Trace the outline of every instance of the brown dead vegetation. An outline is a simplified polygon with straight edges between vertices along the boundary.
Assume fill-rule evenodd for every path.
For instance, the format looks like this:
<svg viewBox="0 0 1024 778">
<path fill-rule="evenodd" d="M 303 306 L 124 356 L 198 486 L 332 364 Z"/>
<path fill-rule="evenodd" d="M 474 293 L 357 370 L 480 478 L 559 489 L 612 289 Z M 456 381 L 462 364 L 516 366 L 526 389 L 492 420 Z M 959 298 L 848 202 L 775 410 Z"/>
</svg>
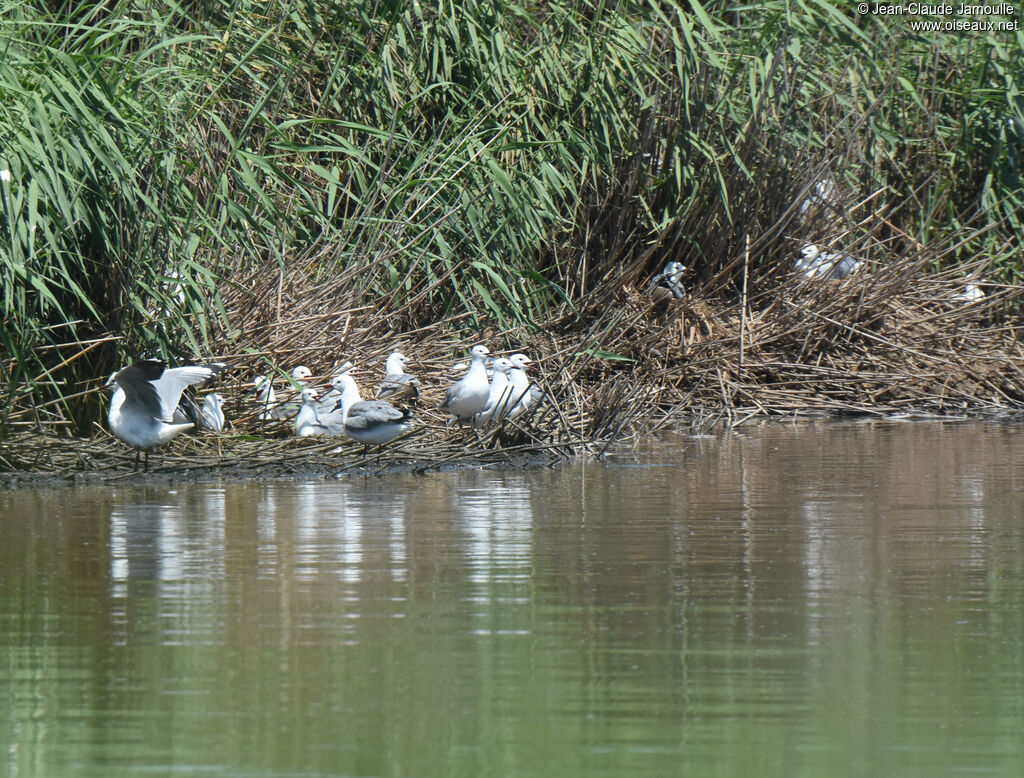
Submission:
<svg viewBox="0 0 1024 778">
<path fill-rule="evenodd" d="M 252 309 L 246 341 L 265 347 L 221 356 L 232 368 L 214 387 L 223 396 L 230 423 L 226 433 L 187 435 L 151 459 L 154 471 L 198 476 L 229 473 L 255 477 L 315 472 L 340 474 L 401 469 L 419 471 L 460 464 L 488 465 L 526 453 L 551 462 L 581 454 L 600 454 L 607 446 L 673 424 L 742 423 L 752 418 L 830 414 L 958 416 L 1013 413 L 1023 403 L 1024 356 L 1014 315 L 1022 287 L 988 285 L 985 298 L 970 303 L 958 298 L 965 288 L 962 270 L 936 274 L 908 265 L 868 270 L 843 281 L 810 282 L 789 278 L 742 302 L 690 296 L 680 300 L 647 294 L 645 278 L 609 278 L 576 308 L 567 307 L 538 331 L 471 331 L 463 320 L 447 320 L 414 330 L 400 331 L 401 315 L 323 302 L 301 318 L 282 315 L 298 306 L 282 287 L 279 300 L 267 289 L 273 303 Z M 364 397 L 372 396 L 388 353 L 397 347 L 410 358 L 410 368 L 423 382 L 416 429 L 377 455 L 346 439 L 293 439 L 289 421 L 262 422 L 252 387 L 253 376 L 274 371 L 279 401 L 295 401 L 285 377 L 296 364 L 306 364 L 323 383 L 343 361 L 352 360 Z M 457 378 L 450 368 L 478 341 L 497 353 L 526 352 L 539 362 L 547 400 L 532 413 L 494 429 L 464 435 L 436 408 L 445 389 Z M 86 473 L 105 479 L 126 477 L 134 454 L 98 426 L 91 438 L 70 437 L 58 406 L 26 406 L 11 413 L 11 432 L 0 445 L 0 470 L 63 477 Z"/>
</svg>

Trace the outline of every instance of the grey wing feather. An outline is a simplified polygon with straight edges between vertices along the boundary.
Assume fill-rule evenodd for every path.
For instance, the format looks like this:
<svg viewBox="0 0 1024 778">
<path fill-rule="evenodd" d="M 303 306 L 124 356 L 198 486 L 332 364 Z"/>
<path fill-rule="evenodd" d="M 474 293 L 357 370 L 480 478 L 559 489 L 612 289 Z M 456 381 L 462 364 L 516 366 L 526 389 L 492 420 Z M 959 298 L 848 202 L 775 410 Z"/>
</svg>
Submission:
<svg viewBox="0 0 1024 778">
<path fill-rule="evenodd" d="M 160 377 L 152 383 L 162 405 L 164 414 L 161 418 L 170 419 L 178 405 L 182 393 L 187 386 L 204 382 L 223 371 L 226 366 L 220 362 L 207 365 L 200 365 L 166 369 Z"/>
<path fill-rule="evenodd" d="M 660 273 L 659 273 L 652 277 L 647 289 L 647 293 L 650 294 L 654 292 L 665 280 L 664 276 Z"/>
<path fill-rule="evenodd" d="M 193 398 L 183 393 L 173 414 L 173 421 L 176 423 L 191 423 L 197 427 L 201 425 L 202 411 Z"/>
<path fill-rule="evenodd" d="M 341 399 L 341 393 L 334 389 L 332 389 L 325 394 L 323 398 L 319 401 L 318 406 L 320 413 L 325 413 L 332 412 L 338 409 Z"/>
<path fill-rule="evenodd" d="M 115 375 L 115 380 L 125 393 L 126 401 L 141 405 L 149 415 L 167 422 L 171 422 L 173 410 L 164 411 L 160 396 L 152 382 L 158 380 L 164 371 L 165 366 L 163 362 L 156 360 L 147 360 L 124 368 Z"/>
<path fill-rule="evenodd" d="M 419 382 L 415 377 L 407 375 L 386 377 L 377 390 L 377 398 L 398 397 L 409 395 L 417 399 L 419 392 Z"/>
<path fill-rule="evenodd" d="M 340 411 L 335 411 L 331 412 L 318 414 L 318 420 L 319 424 L 328 430 L 331 435 L 339 435 L 343 433 L 344 429 L 344 417 Z"/>
<path fill-rule="evenodd" d="M 269 415 L 276 419 L 284 419 L 293 418 L 301 407 L 295 404 L 278 404 L 270 409 Z"/>
<path fill-rule="evenodd" d="M 354 429 L 368 429 L 383 423 L 397 423 L 408 417 L 408 412 L 404 412 L 385 402 L 375 401 L 362 401 L 353 405 L 349 410 L 346 425 Z"/>
<path fill-rule="evenodd" d="M 117 383 L 125 391 L 126 402 L 136 403 L 142 406 L 148 414 L 154 418 L 170 423 L 174 413 L 165 413 L 161 400 L 152 384 L 144 380 L 133 380 L 131 376 L 122 378 L 123 369 L 118 375 Z"/>
<path fill-rule="evenodd" d="M 447 409 L 450 403 L 455 397 L 459 389 L 461 389 L 461 381 L 449 387 L 449 388 L 446 392 L 444 399 L 439 407 L 442 409 Z"/>
</svg>

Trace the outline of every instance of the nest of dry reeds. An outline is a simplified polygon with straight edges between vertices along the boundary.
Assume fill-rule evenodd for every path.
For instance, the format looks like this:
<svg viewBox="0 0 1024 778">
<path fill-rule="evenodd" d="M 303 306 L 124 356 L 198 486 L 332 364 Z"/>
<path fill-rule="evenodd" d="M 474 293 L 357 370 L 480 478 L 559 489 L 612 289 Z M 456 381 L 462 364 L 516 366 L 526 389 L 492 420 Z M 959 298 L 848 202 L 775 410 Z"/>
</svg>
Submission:
<svg viewBox="0 0 1024 778">
<path fill-rule="evenodd" d="M 249 341 L 263 346 L 220 356 L 232 366 L 210 389 L 223 395 L 229 423 L 226 433 L 186 435 L 150 458 L 150 472 L 190 477 L 253 477 L 425 470 L 461 465 L 489 466 L 525 456 L 543 464 L 582 454 L 600 454 L 610 445 L 669 424 L 721 420 L 735 425 L 753 417 L 830 413 L 880 415 L 917 413 L 942 416 L 1012 412 L 1021 406 L 1024 357 L 1014 316 L 1022 287 L 987 285 L 983 299 L 965 301 L 962 271 L 933 274 L 922 266 L 877 267 L 842 281 L 803 282 L 791 277 L 740 299 L 702 298 L 698 291 L 682 299 L 647 294 L 645 278 L 611 277 L 574 309 L 563 311 L 539 330 L 459 331 L 460 322 L 448 320 L 410 331 L 398 331 L 398 316 L 325 304 L 307 318 L 278 318 L 264 306 L 249 330 Z M 344 361 L 351 360 L 365 397 L 371 395 L 382 375 L 384 361 L 392 349 L 402 350 L 422 384 L 415 430 L 376 453 L 346 439 L 294 439 L 289 421 L 264 421 L 252 387 L 256 374 L 275 374 L 279 401 L 295 401 L 285 376 L 296 364 L 305 364 L 323 381 Z M 527 352 L 538 362 L 546 400 L 532 412 L 500 426 L 466 434 L 451 424 L 437 406 L 446 388 L 458 378 L 451 368 L 475 342 L 484 342 L 496 353 Z M 49 425 L 45 409 L 27 407 L 11 413 L 9 433 L 0 445 L 0 470 L 56 478 L 130 478 L 135 454 L 97 424 L 91 437 L 62 436 L 60 419 Z"/>
</svg>

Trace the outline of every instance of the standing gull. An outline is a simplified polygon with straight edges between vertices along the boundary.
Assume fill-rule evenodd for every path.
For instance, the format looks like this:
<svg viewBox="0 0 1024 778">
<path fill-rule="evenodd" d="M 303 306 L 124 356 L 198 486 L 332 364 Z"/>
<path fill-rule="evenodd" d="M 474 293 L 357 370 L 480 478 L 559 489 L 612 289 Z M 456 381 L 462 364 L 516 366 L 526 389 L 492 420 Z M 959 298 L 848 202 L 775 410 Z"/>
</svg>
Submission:
<svg viewBox="0 0 1024 778">
<path fill-rule="evenodd" d="M 475 345 L 471 351 L 471 362 L 467 374 L 448 389 L 440 408 L 449 412 L 458 422 L 460 427 L 475 415 L 483 410 L 487 402 L 489 391 L 485 361 L 489 351 L 484 345 Z"/>
<path fill-rule="evenodd" d="M 137 470 L 140 451 L 146 450 L 144 469 L 148 472 L 148 454 L 150 448 L 167 443 L 182 432 L 194 426 L 192 422 L 179 420 L 175 416 L 182 393 L 187 386 L 202 383 L 223 371 L 226 365 L 219 363 L 167 369 L 161 360 L 147 360 L 124 368 L 113 375 L 111 381 L 117 384 L 119 390 L 113 395 L 108 415 L 108 423 L 113 434 L 129 445 L 136 448 L 135 470 Z"/>
<path fill-rule="evenodd" d="M 197 425 L 202 424 L 200 407 L 196 404 L 193 398 L 183 393 L 173 414 L 171 421 L 176 424 L 188 424 Z M 126 398 L 125 391 L 117 384 L 116 379 L 118 371 L 114 371 L 102 388 L 114 390 L 111 396 L 108 418 L 111 413 L 117 415 Z"/>
<path fill-rule="evenodd" d="M 395 350 L 387 359 L 385 369 L 385 377 L 378 389 L 376 395 L 378 399 L 390 399 L 394 400 L 407 397 L 414 401 L 418 398 L 420 383 L 415 377 L 405 373 L 404 367 L 408 360 L 406 356 Z"/>
<path fill-rule="evenodd" d="M 494 373 L 489 388 L 488 398 L 484 409 L 473 417 L 472 423 L 474 427 L 482 427 L 492 422 L 499 422 L 511 409 L 515 402 L 512 397 L 513 388 L 509 380 L 509 373 L 512 368 L 512 362 L 505 358 L 494 359 L 493 365 Z"/>
<path fill-rule="evenodd" d="M 400 410 L 389 403 L 378 400 L 362 401 L 355 379 L 347 374 L 342 374 L 334 379 L 342 389 L 341 411 L 343 430 L 348 436 L 362 443 L 366 451 L 371 446 L 379 447 L 411 429 L 413 420 L 408 410 Z"/>
<path fill-rule="evenodd" d="M 515 418 L 529 410 L 538 404 L 543 394 L 542 390 L 535 384 L 531 384 L 526 372 L 528 370 L 535 370 L 532 360 L 524 354 L 518 353 L 509 357 L 513 367 L 510 373 L 510 380 L 512 388 L 511 401 L 515 404 L 508 413 L 508 418 Z"/>
</svg>

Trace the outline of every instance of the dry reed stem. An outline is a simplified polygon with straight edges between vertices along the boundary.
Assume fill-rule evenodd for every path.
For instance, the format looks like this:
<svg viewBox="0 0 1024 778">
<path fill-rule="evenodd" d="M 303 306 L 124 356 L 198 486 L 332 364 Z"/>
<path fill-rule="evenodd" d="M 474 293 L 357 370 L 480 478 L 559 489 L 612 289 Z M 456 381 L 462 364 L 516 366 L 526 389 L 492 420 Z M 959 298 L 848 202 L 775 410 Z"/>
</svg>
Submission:
<svg viewBox="0 0 1024 778">
<path fill-rule="evenodd" d="M 459 464 L 488 465 L 522 453 L 560 459 L 584 453 L 603 453 L 612 444 L 685 420 L 699 428 L 718 418 L 735 427 L 754 418 L 828 413 L 878 415 L 914 413 L 947 416 L 969 413 L 1008 413 L 1021 409 L 1024 357 L 1015 310 L 1024 289 L 1002 284 L 974 304 L 956 300 L 965 280 L 956 273 L 926 273 L 926 262 L 913 262 L 872 271 L 841 282 L 801 283 L 790 281 L 751 291 L 745 305 L 713 299 L 652 300 L 621 276 L 609 275 L 582 307 L 560 313 L 540 333 L 517 330 L 459 331 L 463 316 L 400 331 L 391 312 L 339 303 L 291 320 L 264 312 L 246 347 L 220 356 L 232 369 L 210 388 L 224 396 L 230 434 L 185 436 L 150 458 L 152 472 L 265 476 L 318 471 L 323 473 L 378 472 L 399 466 L 417 471 Z M 300 361 L 312 369 L 319 387 L 343 361 L 352 360 L 364 396 L 373 396 L 388 352 L 402 349 L 422 384 L 417 429 L 378 454 L 346 439 L 294 439 L 287 422 L 262 422 L 251 384 L 255 375 L 273 373 L 280 401 L 296 401 L 286 376 Z M 514 422 L 464 438 L 437 407 L 445 389 L 459 377 L 450 370 L 476 342 L 486 342 L 495 354 L 525 351 L 543 367 L 537 382 L 545 391 L 545 402 Z M 0 442 L 0 470 L 72 477 L 81 472 L 123 478 L 135 455 L 103 430 L 86 439 L 59 434 L 69 423 L 60 413 L 60 403 L 22 403 L 9 415 L 8 436 Z M 263 275 L 263 293 L 278 282 Z M 299 304 L 285 292 L 288 307 Z"/>
</svg>

